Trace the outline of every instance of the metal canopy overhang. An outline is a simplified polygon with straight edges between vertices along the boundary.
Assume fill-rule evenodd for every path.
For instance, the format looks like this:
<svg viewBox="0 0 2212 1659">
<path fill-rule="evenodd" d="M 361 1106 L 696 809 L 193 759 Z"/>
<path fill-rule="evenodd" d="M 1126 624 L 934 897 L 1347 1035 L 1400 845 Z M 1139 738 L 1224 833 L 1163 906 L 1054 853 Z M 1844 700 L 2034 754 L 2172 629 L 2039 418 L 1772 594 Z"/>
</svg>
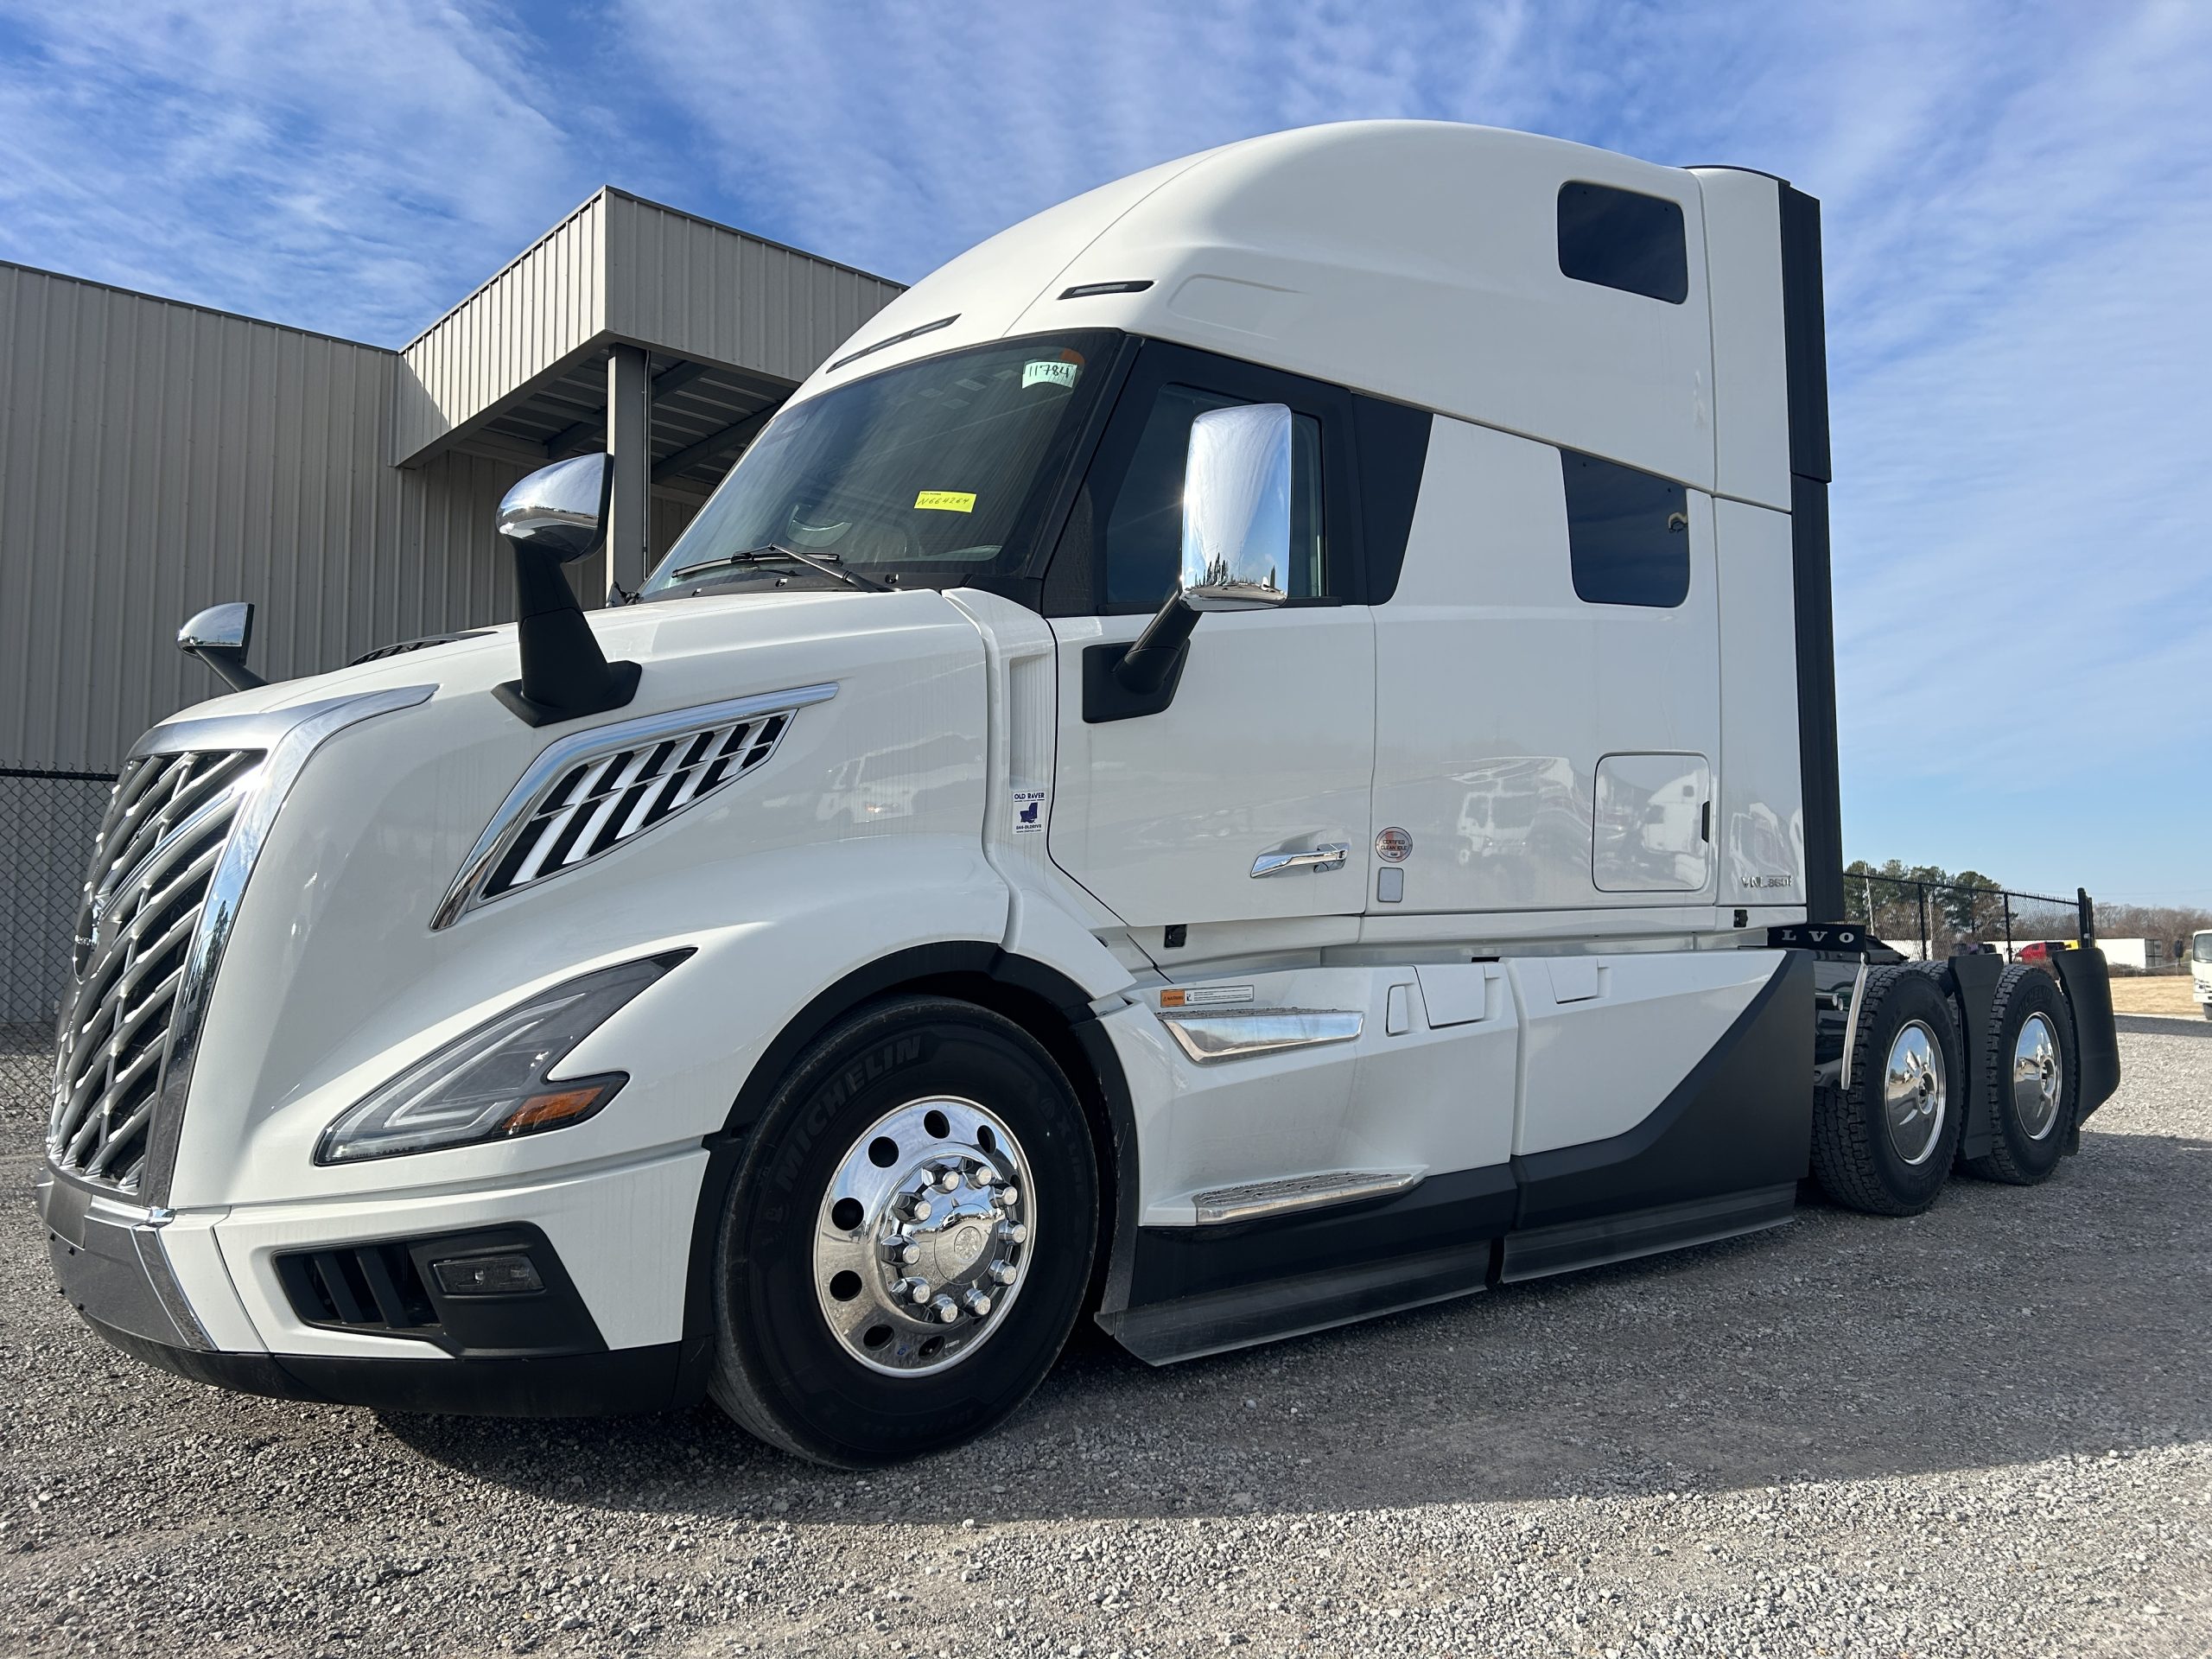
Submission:
<svg viewBox="0 0 2212 1659">
<path fill-rule="evenodd" d="M 802 378 L 901 289 L 898 283 L 609 188 L 601 189 L 404 349 L 390 444 L 394 465 L 417 467 L 448 448 L 475 448 L 515 460 L 556 459 L 607 444 L 609 356 L 633 347 L 645 354 L 652 381 L 652 482 L 678 493 L 709 489 Z"/>
<path fill-rule="evenodd" d="M 653 485 L 699 494 L 711 490 L 747 444 L 794 390 L 794 384 L 730 365 L 674 356 L 648 348 L 652 382 L 652 462 Z M 472 435 L 506 454 L 556 460 L 605 448 L 607 441 L 607 377 L 604 357 L 607 344 L 644 342 L 601 341 L 543 376 L 458 442 L 467 448 Z"/>
</svg>

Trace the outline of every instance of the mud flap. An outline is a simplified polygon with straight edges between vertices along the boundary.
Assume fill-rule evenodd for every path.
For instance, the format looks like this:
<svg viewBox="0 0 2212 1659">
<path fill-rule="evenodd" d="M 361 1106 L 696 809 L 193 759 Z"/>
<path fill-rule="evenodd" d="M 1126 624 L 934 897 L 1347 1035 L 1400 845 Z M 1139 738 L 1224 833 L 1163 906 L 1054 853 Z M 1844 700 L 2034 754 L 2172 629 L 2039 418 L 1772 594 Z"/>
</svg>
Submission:
<svg viewBox="0 0 2212 1659">
<path fill-rule="evenodd" d="M 2067 1150 L 2076 1149 L 2080 1124 L 2117 1090 L 2120 1071 L 2107 965 L 2101 951 L 2090 945 L 2077 949 L 2051 951 L 2050 959 L 2070 1004 L 2075 1033 L 2078 1083 L 2074 1118 Z"/>
<path fill-rule="evenodd" d="M 1965 1073 L 1965 1122 L 1958 1156 L 1961 1161 L 1989 1156 L 1996 1136 L 1986 1074 L 1986 1043 L 1996 988 L 2008 963 L 1993 951 L 1950 957 L 1947 964 L 1959 1002 L 1961 1046 Z"/>
</svg>

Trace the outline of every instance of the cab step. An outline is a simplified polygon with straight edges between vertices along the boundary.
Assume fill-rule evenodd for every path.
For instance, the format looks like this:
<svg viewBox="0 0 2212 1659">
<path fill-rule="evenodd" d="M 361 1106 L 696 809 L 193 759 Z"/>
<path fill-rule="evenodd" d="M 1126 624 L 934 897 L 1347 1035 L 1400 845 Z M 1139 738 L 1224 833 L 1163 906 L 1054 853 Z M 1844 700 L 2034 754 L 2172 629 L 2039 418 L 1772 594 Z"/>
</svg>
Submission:
<svg viewBox="0 0 2212 1659">
<path fill-rule="evenodd" d="M 1204 1190 L 1192 1195 L 1198 1225 L 1225 1224 L 1399 1194 L 1410 1190 L 1421 1181 L 1423 1172 L 1417 1170 L 1352 1170 L 1320 1173 Z"/>
</svg>

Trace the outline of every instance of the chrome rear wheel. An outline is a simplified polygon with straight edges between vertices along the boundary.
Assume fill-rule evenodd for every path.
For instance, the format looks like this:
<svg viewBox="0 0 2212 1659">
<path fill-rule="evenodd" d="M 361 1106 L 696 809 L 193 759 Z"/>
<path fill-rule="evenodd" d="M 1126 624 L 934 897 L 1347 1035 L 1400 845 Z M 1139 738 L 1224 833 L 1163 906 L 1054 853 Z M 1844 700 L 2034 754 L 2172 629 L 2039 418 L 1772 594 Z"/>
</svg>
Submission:
<svg viewBox="0 0 2212 1659">
<path fill-rule="evenodd" d="M 1883 1083 L 1885 1120 L 1891 1146 L 1901 1160 L 1910 1167 L 1924 1164 L 1936 1149 L 1947 1121 L 1948 1105 L 1946 1071 L 1942 1048 L 1930 1025 L 1915 1019 L 1901 1026 L 1891 1045 Z"/>
<path fill-rule="evenodd" d="M 2012 1075 L 2013 1104 L 2021 1128 L 2031 1140 L 2040 1141 L 2050 1134 L 2058 1119 L 2063 1092 L 2063 1074 L 2057 1037 L 2050 1018 L 2039 1011 L 2030 1014 L 2023 1022 L 2013 1046 Z"/>
</svg>

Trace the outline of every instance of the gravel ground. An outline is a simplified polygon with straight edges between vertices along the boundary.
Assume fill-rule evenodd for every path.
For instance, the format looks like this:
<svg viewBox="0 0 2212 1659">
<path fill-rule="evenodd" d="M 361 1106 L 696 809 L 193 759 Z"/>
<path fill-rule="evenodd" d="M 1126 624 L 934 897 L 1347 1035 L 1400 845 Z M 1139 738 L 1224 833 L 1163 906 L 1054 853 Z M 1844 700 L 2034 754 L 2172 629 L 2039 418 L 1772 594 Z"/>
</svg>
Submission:
<svg viewBox="0 0 2212 1659">
<path fill-rule="evenodd" d="M 1790 1228 L 1156 1373 L 1096 1339 L 1083 1344 L 1005 1431 L 972 1448 L 868 1478 L 804 1467 L 754 1444 L 709 1411 L 597 1425 L 394 1418 L 226 1395 L 141 1369 L 91 1338 L 54 1294 L 35 1217 L 20 1203 L 0 1212 L 0 1361 L 7 1407 L 0 1491 L 0 1651 L 10 1655 L 743 1654 L 1171 1655 L 1214 1649 L 1354 1655 L 2204 1655 L 2212 1649 L 2212 1046 L 2182 1034 L 2124 1036 L 2125 1087 L 2051 1184 L 2027 1191 L 1959 1182 L 1928 1217 L 1897 1224 L 1811 1208 Z M 0 1113 L 0 1178 L 21 1189 L 34 1164 L 39 1062 Z"/>
</svg>

